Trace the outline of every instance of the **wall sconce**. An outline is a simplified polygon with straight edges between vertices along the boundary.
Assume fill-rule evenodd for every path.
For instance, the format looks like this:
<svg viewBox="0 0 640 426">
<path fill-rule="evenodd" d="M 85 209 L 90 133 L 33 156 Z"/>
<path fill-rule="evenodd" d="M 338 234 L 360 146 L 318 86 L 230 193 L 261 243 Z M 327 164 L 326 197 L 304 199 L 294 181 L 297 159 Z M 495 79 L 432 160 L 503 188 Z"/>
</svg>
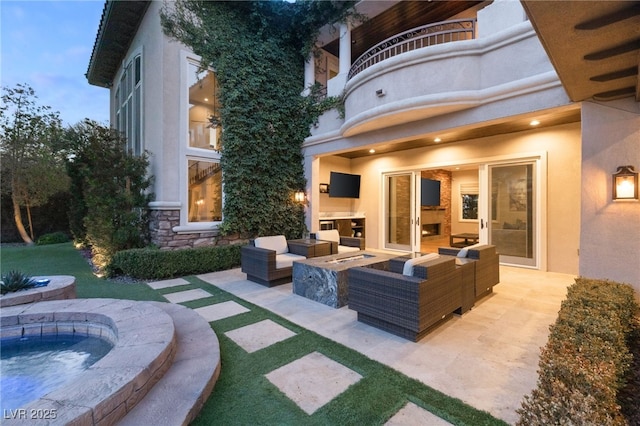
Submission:
<svg viewBox="0 0 640 426">
<path fill-rule="evenodd" d="M 302 203 L 304 203 L 306 200 L 306 196 L 305 192 L 301 191 L 298 191 L 294 193 L 294 198 L 295 202 Z"/>
<path fill-rule="evenodd" d="M 612 200 L 638 200 L 638 172 L 635 172 L 633 166 L 628 165 L 626 166 L 619 166 L 617 172 L 612 175 L 613 180 L 612 195 Z"/>
</svg>

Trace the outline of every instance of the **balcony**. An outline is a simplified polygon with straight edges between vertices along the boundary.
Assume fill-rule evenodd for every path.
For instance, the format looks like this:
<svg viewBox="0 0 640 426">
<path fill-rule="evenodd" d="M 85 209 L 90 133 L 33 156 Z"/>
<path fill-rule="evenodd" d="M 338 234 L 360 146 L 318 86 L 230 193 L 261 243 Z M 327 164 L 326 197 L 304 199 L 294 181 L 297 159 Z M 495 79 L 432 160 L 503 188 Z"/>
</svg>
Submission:
<svg viewBox="0 0 640 426">
<path fill-rule="evenodd" d="M 349 79 L 371 66 L 385 60 L 407 52 L 432 46 L 457 41 L 470 40 L 475 38 L 476 34 L 476 19 L 460 19 L 421 26 L 391 37 L 379 43 L 364 53 L 353 63 L 348 74 Z"/>
</svg>

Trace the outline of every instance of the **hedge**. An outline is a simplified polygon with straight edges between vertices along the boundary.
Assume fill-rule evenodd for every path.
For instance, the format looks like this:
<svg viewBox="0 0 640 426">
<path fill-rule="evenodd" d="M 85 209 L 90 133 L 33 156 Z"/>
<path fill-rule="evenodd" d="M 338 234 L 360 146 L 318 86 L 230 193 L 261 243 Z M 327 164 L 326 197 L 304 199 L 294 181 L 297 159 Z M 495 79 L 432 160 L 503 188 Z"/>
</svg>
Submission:
<svg viewBox="0 0 640 426">
<path fill-rule="evenodd" d="M 521 409 L 517 410 L 520 417 L 517 425 L 549 425 L 553 424 L 580 425 L 626 425 L 627 421 L 621 411 L 617 394 L 624 386 L 633 358 L 629 346 L 630 338 L 638 327 L 637 315 L 639 307 L 634 298 L 634 291 L 631 286 L 608 281 L 579 278 L 568 290 L 567 299 L 562 303 L 556 323 L 551 326 L 548 343 L 542 350 L 539 365 L 537 387 L 523 400 Z"/>
<path fill-rule="evenodd" d="M 172 251 L 147 248 L 125 250 L 116 252 L 106 270 L 108 276 L 124 275 L 138 279 L 163 279 L 181 276 L 205 273 L 229 269 L 240 266 L 241 245 L 230 245 L 176 250 Z"/>
</svg>

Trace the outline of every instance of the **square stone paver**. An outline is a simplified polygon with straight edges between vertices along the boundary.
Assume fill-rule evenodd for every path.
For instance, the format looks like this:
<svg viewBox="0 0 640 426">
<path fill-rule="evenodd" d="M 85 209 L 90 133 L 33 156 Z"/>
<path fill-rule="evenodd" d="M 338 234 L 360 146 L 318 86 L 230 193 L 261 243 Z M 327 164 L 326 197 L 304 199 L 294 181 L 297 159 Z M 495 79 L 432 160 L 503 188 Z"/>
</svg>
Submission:
<svg viewBox="0 0 640 426">
<path fill-rule="evenodd" d="M 249 353 L 252 353 L 276 343 L 287 339 L 297 334 L 294 332 L 270 320 L 264 320 L 257 323 L 251 324 L 225 333 L 224 334 Z"/>
<path fill-rule="evenodd" d="M 314 352 L 299 359 L 281 367 L 267 374 L 267 379 L 308 414 L 310 415 L 336 397 L 361 379 L 361 375 L 346 367 L 317 352 Z"/>
<path fill-rule="evenodd" d="M 185 302 L 205 298 L 210 297 L 213 295 L 201 289 L 192 289 L 173 293 L 165 294 L 162 296 L 172 303 L 181 303 Z"/>
<path fill-rule="evenodd" d="M 385 424 L 385 426 L 421 426 L 425 425 L 434 426 L 448 426 L 452 424 L 449 422 L 420 407 L 413 403 L 409 402 L 390 419 Z"/>
<path fill-rule="evenodd" d="M 249 309 L 233 301 L 228 301 L 195 309 L 194 310 L 208 322 L 215 321 L 250 311 Z"/>
<path fill-rule="evenodd" d="M 147 283 L 151 288 L 156 290 L 161 289 L 177 286 L 183 285 L 190 284 L 188 281 L 182 278 L 173 279 L 157 281 Z"/>
</svg>

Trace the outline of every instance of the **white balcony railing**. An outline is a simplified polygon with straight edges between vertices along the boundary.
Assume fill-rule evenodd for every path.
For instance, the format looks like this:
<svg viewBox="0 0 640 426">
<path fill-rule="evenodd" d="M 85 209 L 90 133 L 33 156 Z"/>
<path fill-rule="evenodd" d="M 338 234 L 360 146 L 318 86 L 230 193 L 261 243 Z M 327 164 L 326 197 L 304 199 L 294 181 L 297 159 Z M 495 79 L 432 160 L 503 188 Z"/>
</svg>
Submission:
<svg viewBox="0 0 640 426">
<path fill-rule="evenodd" d="M 476 19 L 460 19 L 430 24 L 412 29 L 401 34 L 396 35 L 385 40 L 379 43 L 360 56 L 351 66 L 348 76 L 349 79 L 371 66 L 385 60 L 403 53 L 434 45 L 458 41 L 475 39 Z"/>
</svg>

